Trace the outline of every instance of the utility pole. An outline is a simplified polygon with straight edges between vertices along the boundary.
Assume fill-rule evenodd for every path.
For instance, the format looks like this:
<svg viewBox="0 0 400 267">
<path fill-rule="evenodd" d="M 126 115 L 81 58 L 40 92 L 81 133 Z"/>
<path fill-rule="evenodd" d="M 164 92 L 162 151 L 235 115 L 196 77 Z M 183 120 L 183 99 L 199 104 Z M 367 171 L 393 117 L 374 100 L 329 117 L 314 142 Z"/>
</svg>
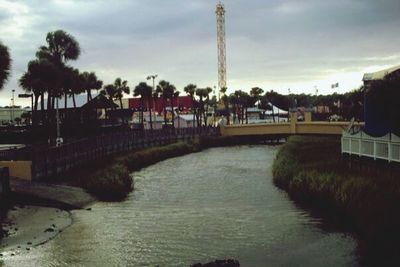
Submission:
<svg viewBox="0 0 400 267">
<path fill-rule="evenodd" d="M 217 28 L 217 36 L 218 58 L 218 82 L 219 90 L 220 90 L 227 87 L 226 82 L 226 51 L 225 28 L 225 10 L 224 6 L 221 2 L 216 6 Z"/>
</svg>

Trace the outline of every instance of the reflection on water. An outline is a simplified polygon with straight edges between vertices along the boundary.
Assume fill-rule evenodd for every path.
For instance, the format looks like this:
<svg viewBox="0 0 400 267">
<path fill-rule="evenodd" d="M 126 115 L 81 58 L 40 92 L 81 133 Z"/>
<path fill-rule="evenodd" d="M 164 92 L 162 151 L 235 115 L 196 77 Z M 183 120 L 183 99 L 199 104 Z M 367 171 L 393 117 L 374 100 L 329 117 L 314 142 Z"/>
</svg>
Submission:
<svg viewBox="0 0 400 267">
<path fill-rule="evenodd" d="M 218 148 L 165 161 L 135 173 L 135 182 L 136 190 L 126 201 L 119 203 L 97 203 L 92 206 L 92 211 L 73 211 L 74 224 L 55 239 L 26 253 L 5 259 L 5 266 L 180 266 L 187 266 L 195 262 L 206 262 L 219 258 L 236 258 L 245 266 L 353 266 L 357 265 L 353 251 L 356 243 L 352 238 L 339 233 L 328 233 L 319 229 L 320 220 L 311 218 L 304 212 L 295 207 L 287 198 L 285 194 L 274 187 L 271 178 L 271 167 L 276 148 L 265 146 Z"/>
</svg>

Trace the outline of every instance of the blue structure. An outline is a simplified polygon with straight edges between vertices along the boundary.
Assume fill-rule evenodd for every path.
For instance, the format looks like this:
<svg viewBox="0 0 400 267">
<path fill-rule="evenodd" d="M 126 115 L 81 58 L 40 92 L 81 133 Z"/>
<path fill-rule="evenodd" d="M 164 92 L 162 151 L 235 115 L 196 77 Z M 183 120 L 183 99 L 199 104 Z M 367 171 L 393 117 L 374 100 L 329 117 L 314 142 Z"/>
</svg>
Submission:
<svg viewBox="0 0 400 267">
<path fill-rule="evenodd" d="M 379 82 L 383 82 L 388 75 L 392 75 L 397 72 L 400 72 L 400 66 L 396 66 L 391 68 L 380 71 L 373 73 L 369 73 L 365 74 L 363 78 L 364 86 L 364 116 L 365 126 L 364 131 L 371 136 L 380 137 L 390 133 L 394 132 L 393 126 L 389 119 L 389 114 L 385 110 L 385 104 L 389 104 L 380 102 L 375 98 L 367 96 L 373 84 L 379 88 Z"/>
</svg>

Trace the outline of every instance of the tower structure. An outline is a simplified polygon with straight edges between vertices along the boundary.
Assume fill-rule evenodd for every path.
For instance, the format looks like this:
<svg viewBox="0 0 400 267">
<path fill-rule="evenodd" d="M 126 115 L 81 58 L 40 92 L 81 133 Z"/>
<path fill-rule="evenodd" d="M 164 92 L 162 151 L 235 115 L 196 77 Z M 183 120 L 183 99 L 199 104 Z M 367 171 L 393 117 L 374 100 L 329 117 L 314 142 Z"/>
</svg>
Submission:
<svg viewBox="0 0 400 267">
<path fill-rule="evenodd" d="M 226 53 L 225 30 L 225 10 L 224 6 L 221 2 L 219 3 L 218 3 L 216 7 L 217 27 L 217 36 L 218 58 L 218 81 L 219 89 L 225 88 L 227 87 L 226 80 Z"/>
</svg>

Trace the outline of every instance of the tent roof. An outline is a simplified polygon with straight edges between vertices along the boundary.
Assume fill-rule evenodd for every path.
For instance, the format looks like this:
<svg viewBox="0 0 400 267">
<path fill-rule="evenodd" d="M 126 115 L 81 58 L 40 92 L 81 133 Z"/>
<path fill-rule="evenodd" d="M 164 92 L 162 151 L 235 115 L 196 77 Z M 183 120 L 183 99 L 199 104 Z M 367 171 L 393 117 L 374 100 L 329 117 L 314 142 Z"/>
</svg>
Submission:
<svg viewBox="0 0 400 267">
<path fill-rule="evenodd" d="M 266 113 L 269 114 L 273 114 L 271 113 L 278 114 L 287 114 L 288 112 L 288 111 L 280 109 L 271 103 L 268 103 L 272 106 L 273 110 L 273 113 L 272 110 L 267 110 Z"/>
<path fill-rule="evenodd" d="M 81 107 L 83 109 L 100 109 L 117 108 L 118 106 L 118 105 L 114 103 L 114 102 L 103 95 L 101 94 L 100 94 L 94 98 L 90 101 Z"/>
<path fill-rule="evenodd" d="M 394 72 L 400 70 L 400 65 L 399 65 L 397 66 L 396 66 L 386 69 L 372 73 L 365 73 L 363 77 L 363 81 L 384 80 L 385 76 Z"/>
</svg>

